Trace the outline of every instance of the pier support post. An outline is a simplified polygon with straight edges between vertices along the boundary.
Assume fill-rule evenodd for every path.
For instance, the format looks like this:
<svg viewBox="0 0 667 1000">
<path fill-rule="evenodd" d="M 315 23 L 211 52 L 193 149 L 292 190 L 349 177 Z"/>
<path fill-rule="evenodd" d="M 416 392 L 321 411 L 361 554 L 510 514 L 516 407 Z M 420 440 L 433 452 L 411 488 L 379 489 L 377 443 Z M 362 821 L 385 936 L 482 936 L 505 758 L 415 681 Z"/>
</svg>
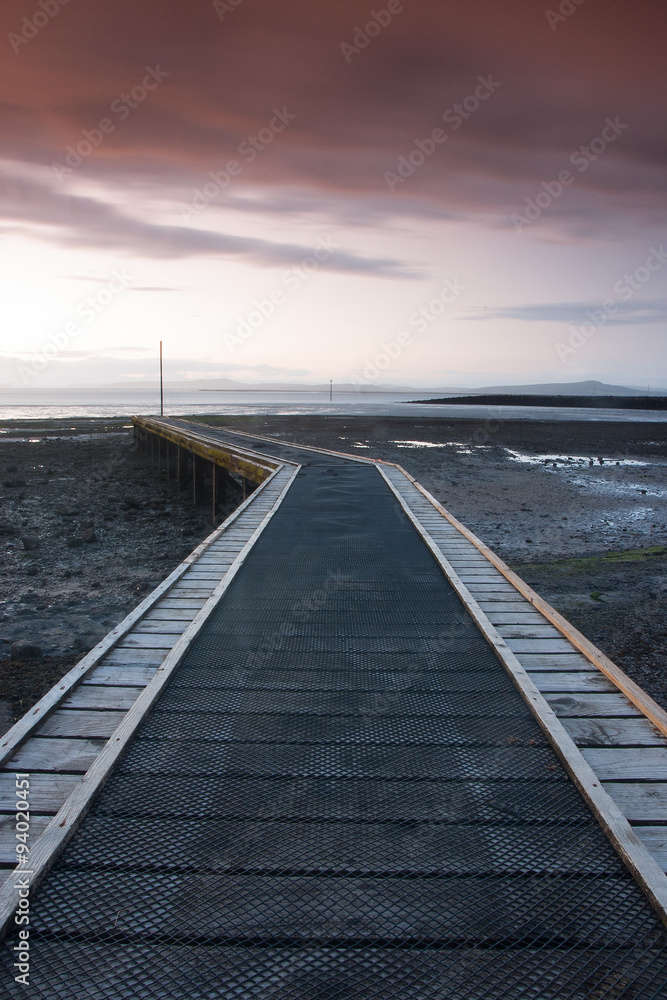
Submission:
<svg viewBox="0 0 667 1000">
<path fill-rule="evenodd" d="M 203 492 L 205 468 L 205 460 L 198 457 L 193 451 L 192 456 L 192 464 L 193 474 L 192 478 L 193 490 L 193 502 L 195 505 L 202 500 Z"/>
<path fill-rule="evenodd" d="M 187 488 L 188 476 L 188 452 L 180 446 L 177 446 L 177 473 L 178 491 L 181 492 Z"/>
<path fill-rule="evenodd" d="M 215 462 L 211 462 L 212 486 L 212 523 L 214 527 L 217 525 L 217 521 L 216 508 L 218 500 L 218 479 L 217 470 L 218 468 Z"/>
</svg>

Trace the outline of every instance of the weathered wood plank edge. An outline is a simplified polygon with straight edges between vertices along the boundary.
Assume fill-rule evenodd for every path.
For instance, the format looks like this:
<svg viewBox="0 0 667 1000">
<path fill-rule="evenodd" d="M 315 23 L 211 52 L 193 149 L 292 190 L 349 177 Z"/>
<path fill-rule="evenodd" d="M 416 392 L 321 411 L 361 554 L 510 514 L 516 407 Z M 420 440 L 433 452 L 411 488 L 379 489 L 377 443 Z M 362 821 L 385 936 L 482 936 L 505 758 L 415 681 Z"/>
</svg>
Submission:
<svg viewBox="0 0 667 1000">
<path fill-rule="evenodd" d="M 70 692 L 122 639 L 147 612 L 152 609 L 166 593 L 209 548 L 246 509 L 261 492 L 266 489 L 283 467 L 277 469 L 220 525 L 189 554 L 159 585 L 66 674 L 19 720 L 5 733 L 0 742 L 0 767 L 4 766 L 13 755 L 18 746 L 46 716 L 49 712 L 60 704 Z"/>
<path fill-rule="evenodd" d="M 429 492 L 402 467 L 394 463 L 382 463 L 394 466 L 439 510 L 441 514 L 475 546 L 529 602 L 541 612 L 592 663 L 615 684 L 624 695 L 667 737 L 667 712 L 662 708 L 616 664 L 539 595 L 492 550 L 442 506 Z"/>
<path fill-rule="evenodd" d="M 140 427 L 153 433 L 162 433 L 166 440 L 178 435 L 185 439 L 182 448 L 188 445 L 198 445 L 204 449 L 210 448 L 216 451 L 224 451 L 243 462 L 254 465 L 266 472 L 277 471 L 284 464 L 295 465 L 291 461 L 271 457 L 223 440 L 207 434 L 202 429 L 206 425 L 199 425 L 182 420 L 194 429 L 185 428 L 178 424 L 171 423 L 169 419 L 132 416 L 132 421 L 134 426 Z M 215 456 L 205 454 L 201 457 L 213 458 Z"/>
<path fill-rule="evenodd" d="M 380 465 L 378 469 L 408 517 L 428 547 L 487 641 L 501 661 L 593 813 L 613 845 L 654 907 L 664 925 L 667 926 L 667 876 L 634 831 L 629 822 L 611 797 L 603 788 L 600 781 L 554 712 L 538 690 L 526 671 L 486 616 L 461 580 Z"/>
<path fill-rule="evenodd" d="M 222 598 L 260 536 L 276 512 L 290 488 L 301 466 L 295 466 L 294 471 L 273 505 L 239 553 L 228 573 L 170 652 L 91 766 L 66 800 L 56 815 L 36 842 L 29 855 L 30 869 L 15 867 L 14 874 L 24 876 L 22 888 L 32 891 L 46 875 L 67 843 L 81 824 L 96 797 L 110 776 L 114 767 L 126 749 L 134 733 L 160 695 L 169 678 L 181 661 L 199 632 Z M 10 876 L 0 889 L 0 941 L 6 935 L 8 924 L 15 915 L 19 901 L 19 887 L 14 885 L 15 878 Z"/>
</svg>

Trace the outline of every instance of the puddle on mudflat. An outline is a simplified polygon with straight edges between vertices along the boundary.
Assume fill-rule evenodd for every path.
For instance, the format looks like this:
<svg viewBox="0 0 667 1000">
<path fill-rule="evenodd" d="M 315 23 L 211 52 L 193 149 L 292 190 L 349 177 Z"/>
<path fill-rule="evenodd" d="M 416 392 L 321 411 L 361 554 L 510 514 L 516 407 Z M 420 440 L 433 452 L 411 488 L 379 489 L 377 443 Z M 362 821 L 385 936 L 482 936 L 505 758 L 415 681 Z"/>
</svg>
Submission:
<svg viewBox="0 0 667 1000">
<path fill-rule="evenodd" d="M 394 440 L 389 443 L 396 445 L 399 448 L 408 448 L 412 449 L 419 448 L 446 448 L 455 449 L 457 455 L 463 454 L 471 455 L 482 449 L 487 449 L 489 445 L 477 445 L 471 446 L 462 442 L 434 442 L 418 440 Z"/>
<path fill-rule="evenodd" d="M 523 453 L 509 449 L 505 449 L 510 458 L 515 461 L 528 464 L 540 464 L 573 468 L 578 467 L 604 466 L 641 467 L 646 467 L 650 463 L 637 460 L 625 459 L 618 459 L 600 456 L 593 457 L 587 456 L 571 456 L 560 454 L 540 454 L 534 455 Z"/>
<path fill-rule="evenodd" d="M 97 439 L 104 439 L 117 436 L 128 437 L 123 431 L 114 431 L 94 433 L 72 434 L 68 434 L 65 436 L 55 435 L 50 433 L 41 437 L 33 437 L 29 438 L 21 437 L 7 437 L 3 435 L 7 432 L 0 430 L 0 443 L 43 443 L 49 441 L 61 442 L 80 441 L 89 441 Z M 63 433 L 63 429 L 61 429 L 61 434 Z"/>
</svg>

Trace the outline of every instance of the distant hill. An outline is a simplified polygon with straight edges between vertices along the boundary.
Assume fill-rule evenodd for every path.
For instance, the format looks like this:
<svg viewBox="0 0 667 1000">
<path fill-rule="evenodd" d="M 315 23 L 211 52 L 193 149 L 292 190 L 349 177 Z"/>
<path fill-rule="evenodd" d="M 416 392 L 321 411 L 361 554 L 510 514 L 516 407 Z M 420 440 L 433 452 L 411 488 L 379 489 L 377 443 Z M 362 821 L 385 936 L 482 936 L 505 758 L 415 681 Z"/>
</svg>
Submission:
<svg viewBox="0 0 667 1000">
<path fill-rule="evenodd" d="M 593 380 L 565 383 L 546 383 L 512 386 L 488 386 L 480 389 L 470 390 L 466 395 L 491 394 L 538 395 L 599 396 L 662 396 L 667 395 L 667 390 L 656 389 L 647 393 L 647 389 L 641 389 L 607 384 Z"/>
<path fill-rule="evenodd" d="M 646 389 L 613 385 L 593 380 L 564 383 L 552 383 L 500 386 L 487 386 L 479 388 L 459 387 L 421 387 L 397 384 L 377 384 L 360 385 L 350 382 L 333 381 L 334 392 L 437 394 L 443 396 L 480 395 L 484 394 L 598 396 L 647 396 Z M 168 389 L 184 391 L 238 392 L 329 392 L 329 383 L 267 382 L 243 382 L 228 378 L 176 381 L 166 380 L 165 385 Z M 143 390 L 156 386 L 155 381 L 140 382 L 118 382 L 100 388 L 131 389 Z M 667 389 L 650 390 L 649 396 L 667 396 Z"/>
<path fill-rule="evenodd" d="M 529 394 L 511 393 L 499 393 L 495 394 L 475 394 L 453 397 L 449 396 L 425 399 L 415 399 L 410 402 L 426 405 L 433 404 L 466 404 L 492 406 L 528 406 L 612 409 L 667 410 L 667 396 L 596 395 Z"/>
</svg>

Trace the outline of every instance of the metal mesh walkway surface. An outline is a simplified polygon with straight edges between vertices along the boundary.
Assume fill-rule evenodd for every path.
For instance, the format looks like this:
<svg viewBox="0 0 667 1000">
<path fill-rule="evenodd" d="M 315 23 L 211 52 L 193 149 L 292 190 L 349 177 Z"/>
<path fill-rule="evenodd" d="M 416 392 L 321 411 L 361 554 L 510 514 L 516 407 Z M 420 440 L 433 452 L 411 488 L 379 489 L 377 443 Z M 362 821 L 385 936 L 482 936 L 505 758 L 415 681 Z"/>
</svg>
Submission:
<svg viewBox="0 0 667 1000">
<path fill-rule="evenodd" d="M 643 1000 L 667 997 L 666 932 L 560 764 L 524 701 L 376 469 L 332 459 L 303 469 L 74 838 L 34 896 L 31 918 L 31 997 L 52 1000 L 174 1000 L 182 998 L 289 1000 Z M 11 982 L 12 938 L 4 944 L 5 982 Z M 7 997 L 27 995 L 23 986 L 9 987 Z"/>
</svg>

